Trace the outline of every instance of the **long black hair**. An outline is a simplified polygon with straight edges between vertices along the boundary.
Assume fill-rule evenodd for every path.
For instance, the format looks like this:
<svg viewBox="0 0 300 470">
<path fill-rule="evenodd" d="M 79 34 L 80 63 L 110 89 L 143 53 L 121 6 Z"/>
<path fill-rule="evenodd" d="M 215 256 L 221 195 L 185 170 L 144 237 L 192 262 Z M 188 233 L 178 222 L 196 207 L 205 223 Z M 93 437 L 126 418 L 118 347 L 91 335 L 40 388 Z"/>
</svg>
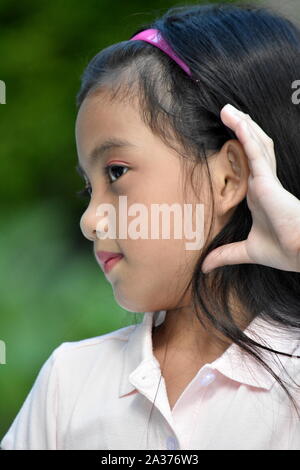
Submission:
<svg viewBox="0 0 300 470">
<path fill-rule="evenodd" d="M 234 132 L 224 125 L 220 117 L 220 110 L 226 103 L 230 103 L 250 116 L 273 139 L 277 165 L 277 175 L 284 188 L 300 200 L 300 108 L 293 103 L 291 85 L 300 75 L 300 31 L 292 21 L 269 8 L 253 4 L 217 4 L 187 5 L 170 8 L 166 13 L 149 24 L 143 25 L 130 36 L 148 28 L 157 28 L 176 53 L 189 67 L 193 80 L 171 59 L 157 48 L 143 41 L 123 41 L 112 45 L 99 52 L 88 64 L 82 75 L 81 86 L 76 98 L 78 108 L 87 95 L 98 90 L 104 84 L 109 84 L 115 91 L 111 98 L 138 97 L 142 118 L 150 129 L 173 149 L 176 141 L 176 149 L 183 157 L 196 156 L 197 162 L 207 167 L 208 152 L 217 152 L 228 139 L 236 139 Z M 198 260 L 188 287 L 192 287 L 192 300 L 195 314 L 199 306 L 208 321 L 221 333 L 260 363 L 278 382 L 290 398 L 299 417 L 296 403 L 283 381 L 263 359 L 260 353 L 261 348 L 277 354 L 282 353 L 252 340 L 237 326 L 233 319 L 229 293 L 233 292 L 251 319 L 259 315 L 270 323 L 279 324 L 300 334 L 300 273 L 285 271 L 257 264 L 242 264 L 221 266 L 204 275 L 201 270 L 202 263 L 209 252 L 222 245 L 245 240 L 252 226 L 252 217 L 245 198 L 236 207 L 229 221 L 212 240 L 207 239 Z"/>
</svg>

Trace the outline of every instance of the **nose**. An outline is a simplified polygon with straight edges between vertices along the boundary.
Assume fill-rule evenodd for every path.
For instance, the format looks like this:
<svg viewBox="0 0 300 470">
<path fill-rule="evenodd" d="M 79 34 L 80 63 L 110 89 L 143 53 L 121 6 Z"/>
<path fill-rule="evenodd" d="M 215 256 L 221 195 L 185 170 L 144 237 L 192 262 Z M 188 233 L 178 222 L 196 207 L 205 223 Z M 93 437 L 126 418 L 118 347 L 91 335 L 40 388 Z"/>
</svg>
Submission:
<svg viewBox="0 0 300 470">
<path fill-rule="evenodd" d="M 80 228 L 83 234 L 87 239 L 91 241 L 95 241 L 96 237 L 95 231 L 92 227 L 92 224 L 90 215 L 88 215 L 88 211 L 86 210 L 82 216 L 80 220 Z"/>
<path fill-rule="evenodd" d="M 97 212 L 97 207 L 93 204 L 89 204 L 82 216 L 80 220 L 80 227 L 83 234 L 87 239 L 94 242 L 97 238 L 98 235 L 99 239 L 101 232 L 106 233 L 108 225 L 108 221 L 107 217 L 99 217 L 99 212 Z"/>
</svg>

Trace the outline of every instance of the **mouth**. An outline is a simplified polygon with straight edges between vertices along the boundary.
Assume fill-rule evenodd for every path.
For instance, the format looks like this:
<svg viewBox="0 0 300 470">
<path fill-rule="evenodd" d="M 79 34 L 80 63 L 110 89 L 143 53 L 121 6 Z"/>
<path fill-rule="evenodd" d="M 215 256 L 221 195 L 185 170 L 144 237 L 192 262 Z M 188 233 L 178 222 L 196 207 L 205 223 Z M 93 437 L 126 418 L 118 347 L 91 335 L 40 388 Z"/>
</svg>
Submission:
<svg viewBox="0 0 300 470">
<path fill-rule="evenodd" d="M 100 251 L 96 253 L 96 254 L 102 268 L 105 273 L 108 273 L 118 261 L 119 261 L 125 256 L 121 253 L 102 251 Z"/>
</svg>

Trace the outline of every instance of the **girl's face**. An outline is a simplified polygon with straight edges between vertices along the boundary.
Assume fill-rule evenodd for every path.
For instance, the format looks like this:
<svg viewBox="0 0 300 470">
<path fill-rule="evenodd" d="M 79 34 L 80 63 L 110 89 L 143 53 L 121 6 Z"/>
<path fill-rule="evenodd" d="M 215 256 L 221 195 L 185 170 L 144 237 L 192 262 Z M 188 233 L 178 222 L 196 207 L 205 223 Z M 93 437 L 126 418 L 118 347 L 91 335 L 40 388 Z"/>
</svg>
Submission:
<svg viewBox="0 0 300 470">
<path fill-rule="evenodd" d="M 105 276 L 112 286 L 116 300 L 124 309 L 135 312 L 141 312 L 165 309 L 169 310 L 177 306 L 179 298 L 191 277 L 193 267 L 199 255 L 199 249 L 187 250 L 186 243 L 196 242 L 185 237 L 184 231 L 180 239 L 174 239 L 174 218 L 171 210 L 168 216 L 160 216 L 158 240 L 151 238 L 151 211 L 155 204 L 164 204 L 170 208 L 173 203 L 180 204 L 183 212 L 184 203 L 205 203 L 202 195 L 209 193 L 204 180 L 198 200 L 190 189 L 184 194 L 184 182 L 180 157 L 175 151 L 169 148 L 145 126 L 133 104 L 107 101 L 105 92 L 85 98 L 79 110 L 76 122 L 76 141 L 79 163 L 85 174 L 86 181 L 90 184 L 92 192 L 89 203 L 80 220 L 80 227 L 85 237 L 94 242 L 94 252 L 97 262 L 101 265 L 95 253 L 99 251 L 121 252 L 124 256 Z M 127 212 L 135 202 L 144 205 L 148 213 L 147 238 L 134 239 L 128 232 L 125 239 L 119 237 L 119 196 L 127 196 Z M 105 233 L 112 222 L 111 215 L 97 216 L 97 208 L 103 204 L 109 204 L 115 209 L 116 219 L 116 238 L 101 239 L 99 230 Z M 128 146 L 111 147 L 101 156 L 90 158 L 93 149 L 112 139 L 127 140 Z M 170 219 L 170 236 L 165 240 L 162 236 L 163 219 L 167 224 Z M 135 214 L 127 216 L 127 226 L 141 214 L 140 209 Z M 192 230 L 196 230 L 195 219 L 195 206 L 193 206 L 193 223 Z M 104 169 L 111 165 L 111 169 L 105 176 Z M 205 221 L 207 209 L 205 204 L 204 209 Z M 141 230 L 141 226 L 137 226 L 136 231 Z"/>
</svg>

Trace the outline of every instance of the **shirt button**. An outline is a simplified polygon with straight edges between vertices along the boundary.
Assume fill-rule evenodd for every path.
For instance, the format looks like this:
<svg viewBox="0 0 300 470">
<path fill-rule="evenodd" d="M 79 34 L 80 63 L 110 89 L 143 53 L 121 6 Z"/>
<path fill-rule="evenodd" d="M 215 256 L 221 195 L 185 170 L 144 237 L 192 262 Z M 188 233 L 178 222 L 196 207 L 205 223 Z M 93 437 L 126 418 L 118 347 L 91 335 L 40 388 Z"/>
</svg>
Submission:
<svg viewBox="0 0 300 470">
<path fill-rule="evenodd" d="M 213 382 L 215 380 L 216 376 L 215 372 L 209 371 L 199 379 L 199 382 L 201 386 L 206 386 Z"/>
<path fill-rule="evenodd" d="M 169 436 L 167 439 L 166 443 L 168 451 L 169 450 L 174 450 L 178 449 L 178 443 L 176 439 L 172 436 Z"/>
</svg>

